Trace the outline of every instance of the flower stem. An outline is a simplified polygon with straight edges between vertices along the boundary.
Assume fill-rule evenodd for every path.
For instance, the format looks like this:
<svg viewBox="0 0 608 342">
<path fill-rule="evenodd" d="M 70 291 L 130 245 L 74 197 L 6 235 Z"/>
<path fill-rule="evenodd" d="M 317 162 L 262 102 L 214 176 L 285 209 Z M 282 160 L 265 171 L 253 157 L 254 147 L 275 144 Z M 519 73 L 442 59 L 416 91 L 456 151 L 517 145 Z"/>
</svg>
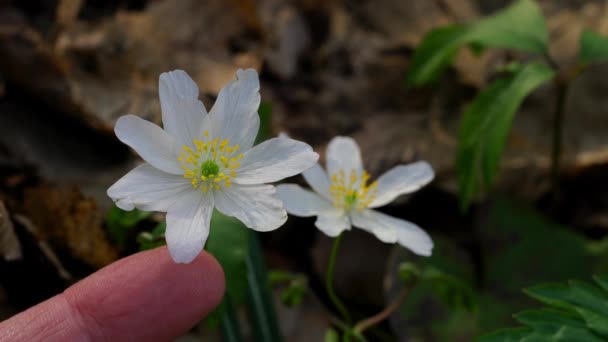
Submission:
<svg viewBox="0 0 608 342">
<path fill-rule="evenodd" d="M 398 309 L 406 298 L 409 291 L 409 287 L 407 287 L 402 289 L 394 300 L 383 310 L 377 314 L 361 321 L 356 324 L 353 329 L 355 333 L 361 333 L 365 330 L 381 322 L 386 319 L 394 312 Z"/>
<path fill-rule="evenodd" d="M 342 317 L 349 326 L 351 322 L 350 316 L 344 305 L 341 301 L 336 295 L 333 288 L 333 276 L 336 258 L 338 253 L 339 248 L 342 237 L 342 234 L 340 234 L 334 240 L 331 251 L 327 270 L 326 275 L 326 290 L 330 299 L 335 307 L 339 312 Z"/>
</svg>

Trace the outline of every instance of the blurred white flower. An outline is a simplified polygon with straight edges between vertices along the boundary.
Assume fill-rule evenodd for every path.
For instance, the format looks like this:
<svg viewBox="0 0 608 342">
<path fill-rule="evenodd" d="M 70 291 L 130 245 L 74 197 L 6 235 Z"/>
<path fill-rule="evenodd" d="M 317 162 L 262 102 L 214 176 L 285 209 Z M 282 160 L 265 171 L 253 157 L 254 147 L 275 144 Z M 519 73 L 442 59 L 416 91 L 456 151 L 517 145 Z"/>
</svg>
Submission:
<svg viewBox="0 0 608 342">
<path fill-rule="evenodd" d="M 327 150 L 327 172 L 318 164 L 302 173 L 304 178 L 315 192 L 306 190 L 295 184 L 283 184 L 277 186 L 278 195 L 282 199 L 288 213 L 300 217 L 317 216 L 315 225 L 328 236 L 334 237 L 354 226 L 374 234 L 380 240 L 387 243 L 398 243 L 419 255 L 428 256 L 432 253 L 433 243 L 428 234 L 413 223 L 392 217 L 372 209 L 388 204 L 400 195 L 414 192 L 434 179 L 434 173 L 430 165 L 424 161 L 394 167 L 374 182 L 369 184 L 369 176 L 363 168 L 359 147 L 353 139 L 348 137 L 335 137 L 329 144 Z"/>
<path fill-rule="evenodd" d="M 309 145 L 286 137 L 274 138 L 252 147 L 259 129 L 260 121 L 257 111 L 260 101 L 258 73 L 253 69 L 237 70 L 236 78 L 223 88 L 209 114 L 200 100 L 198 87 L 184 71 L 178 70 L 162 74 L 158 83 L 162 113 L 163 129 L 134 115 L 122 116 L 116 123 L 115 132 L 118 138 L 137 152 L 147 162 L 132 170 L 108 189 L 107 193 L 115 202 L 117 206 L 125 210 L 136 208 L 143 210 L 167 212 L 166 240 L 171 255 L 176 262 L 187 263 L 193 260 L 201 251 L 208 237 L 210 220 L 214 207 L 226 215 L 236 217 L 248 227 L 258 231 L 269 231 L 280 227 L 288 218 L 281 200 L 277 197 L 275 187 L 264 183 L 274 182 L 299 173 L 315 164 L 319 157 Z"/>
</svg>

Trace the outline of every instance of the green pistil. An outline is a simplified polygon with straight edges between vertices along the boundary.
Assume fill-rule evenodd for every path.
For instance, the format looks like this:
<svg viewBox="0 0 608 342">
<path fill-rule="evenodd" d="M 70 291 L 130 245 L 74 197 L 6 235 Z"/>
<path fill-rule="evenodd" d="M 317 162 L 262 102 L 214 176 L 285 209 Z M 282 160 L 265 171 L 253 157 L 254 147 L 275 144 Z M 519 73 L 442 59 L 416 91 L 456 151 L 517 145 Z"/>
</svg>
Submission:
<svg viewBox="0 0 608 342">
<path fill-rule="evenodd" d="M 201 164 L 201 175 L 207 177 L 213 177 L 218 175 L 219 171 L 219 167 L 217 163 L 212 160 L 208 160 Z"/>
<path fill-rule="evenodd" d="M 354 192 L 347 193 L 344 197 L 345 208 L 350 208 L 354 205 L 357 200 L 357 192 L 353 191 Z"/>
</svg>

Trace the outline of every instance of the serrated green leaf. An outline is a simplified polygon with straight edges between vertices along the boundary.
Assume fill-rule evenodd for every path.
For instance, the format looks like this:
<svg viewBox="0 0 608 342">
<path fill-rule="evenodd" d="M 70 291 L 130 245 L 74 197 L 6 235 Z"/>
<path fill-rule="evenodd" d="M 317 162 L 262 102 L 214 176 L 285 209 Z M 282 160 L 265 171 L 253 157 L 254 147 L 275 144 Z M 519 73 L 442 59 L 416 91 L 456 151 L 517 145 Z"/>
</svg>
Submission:
<svg viewBox="0 0 608 342">
<path fill-rule="evenodd" d="M 536 286 L 525 290 L 530 296 L 544 303 L 555 307 L 559 307 L 572 312 L 577 312 L 581 313 L 586 312 L 590 317 L 592 313 L 602 314 L 608 318 L 608 300 L 605 293 L 600 289 L 585 283 L 576 281 L 572 281 L 569 286 L 561 284 L 549 284 Z"/>
<path fill-rule="evenodd" d="M 594 276 L 593 278 L 594 280 L 604 291 L 608 292 L 608 274 L 605 275 L 598 276 Z"/>
<path fill-rule="evenodd" d="M 595 63 L 604 62 L 608 61 L 608 37 L 603 36 L 590 30 L 586 30 L 581 33 L 580 41 L 579 60 L 583 63 L 589 64 L 590 63 Z"/>
<path fill-rule="evenodd" d="M 511 328 L 503 329 L 490 333 L 486 335 L 482 336 L 475 341 L 479 342 L 517 342 L 521 341 L 532 332 L 532 329 L 524 327 L 520 327 L 518 328 Z"/>
<path fill-rule="evenodd" d="M 460 126 L 457 156 L 457 166 L 461 207 L 467 209 L 474 197 L 482 188 L 487 187 L 491 184 L 498 170 L 499 163 L 514 116 L 523 99 L 535 89 L 552 78 L 555 72 L 544 64 L 531 63 L 522 67 L 510 77 L 497 80 L 477 96 L 465 112 Z"/>
<path fill-rule="evenodd" d="M 538 310 L 525 311 L 515 315 L 518 321 L 533 330 L 520 330 L 519 341 L 575 341 L 594 342 L 605 341 L 608 337 L 608 306 L 606 302 L 608 295 L 606 290 L 581 281 L 570 281 L 569 285 L 554 283 L 534 286 L 524 290 L 527 294 L 551 307 Z M 482 338 L 480 341 L 488 342 Z M 493 335 L 499 336 L 500 332 Z"/>
<path fill-rule="evenodd" d="M 608 316 L 608 298 L 605 292 L 601 289 L 587 283 L 580 281 L 571 281 L 569 282 L 571 294 L 571 302 L 583 308 Z"/>
<path fill-rule="evenodd" d="M 545 20 L 541 11 L 533 0 L 520 0 L 496 14 L 465 26 L 461 25 L 450 26 L 436 29 L 426 35 L 413 57 L 406 80 L 408 86 L 418 86 L 434 82 L 452 61 L 458 49 L 465 45 L 471 45 L 478 53 L 487 47 L 493 47 L 511 49 L 534 53 L 543 55 L 547 53 L 548 31 Z"/>
<path fill-rule="evenodd" d="M 570 326 L 583 329 L 586 327 L 580 316 L 569 312 L 552 309 L 540 309 L 538 310 L 529 310 L 523 311 L 515 315 L 515 318 L 521 323 L 533 328 L 542 328 L 548 326 Z"/>
<path fill-rule="evenodd" d="M 599 335 L 603 336 L 604 338 L 608 339 L 608 316 L 601 314 L 596 313 L 596 312 L 580 308 L 576 310 L 582 315 L 587 327 Z"/>
<path fill-rule="evenodd" d="M 551 284 L 546 284 L 538 285 L 525 289 L 524 292 L 533 298 L 545 304 L 565 310 L 572 313 L 576 312 L 576 307 L 570 303 L 570 290 L 568 286 L 563 284 L 553 283 Z"/>
</svg>

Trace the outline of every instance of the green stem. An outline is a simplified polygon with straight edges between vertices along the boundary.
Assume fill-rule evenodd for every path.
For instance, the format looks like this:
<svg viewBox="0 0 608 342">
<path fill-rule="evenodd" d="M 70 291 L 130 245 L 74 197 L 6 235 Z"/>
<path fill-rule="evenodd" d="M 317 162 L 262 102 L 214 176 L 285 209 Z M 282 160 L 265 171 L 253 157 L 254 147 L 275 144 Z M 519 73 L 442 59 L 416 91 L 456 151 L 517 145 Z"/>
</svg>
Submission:
<svg viewBox="0 0 608 342">
<path fill-rule="evenodd" d="M 338 253 L 339 248 L 342 237 L 341 233 L 334 241 L 332 247 L 327 270 L 326 277 L 326 290 L 331 301 L 347 324 L 350 325 L 351 321 L 349 313 L 346 309 L 344 305 L 341 301 L 336 295 L 334 291 L 333 284 L 333 276 L 336 258 Z"/>
<path fill-rule="evenodd" d="M 558 79 L 556 83 L 557 89 L 557 93 L 556 106 L 553 120 L 552 139 L 551 167 L 550 171 L 550 175 L 552 183 L 552 188 L 554 203 L 556 203 L 559 198 L 559 173 L 562 149 L 562 143 L 563 125 L 565 102 L 567 96 L 568 86 L 568 82 L 563 80 Z"/>
</svg>

